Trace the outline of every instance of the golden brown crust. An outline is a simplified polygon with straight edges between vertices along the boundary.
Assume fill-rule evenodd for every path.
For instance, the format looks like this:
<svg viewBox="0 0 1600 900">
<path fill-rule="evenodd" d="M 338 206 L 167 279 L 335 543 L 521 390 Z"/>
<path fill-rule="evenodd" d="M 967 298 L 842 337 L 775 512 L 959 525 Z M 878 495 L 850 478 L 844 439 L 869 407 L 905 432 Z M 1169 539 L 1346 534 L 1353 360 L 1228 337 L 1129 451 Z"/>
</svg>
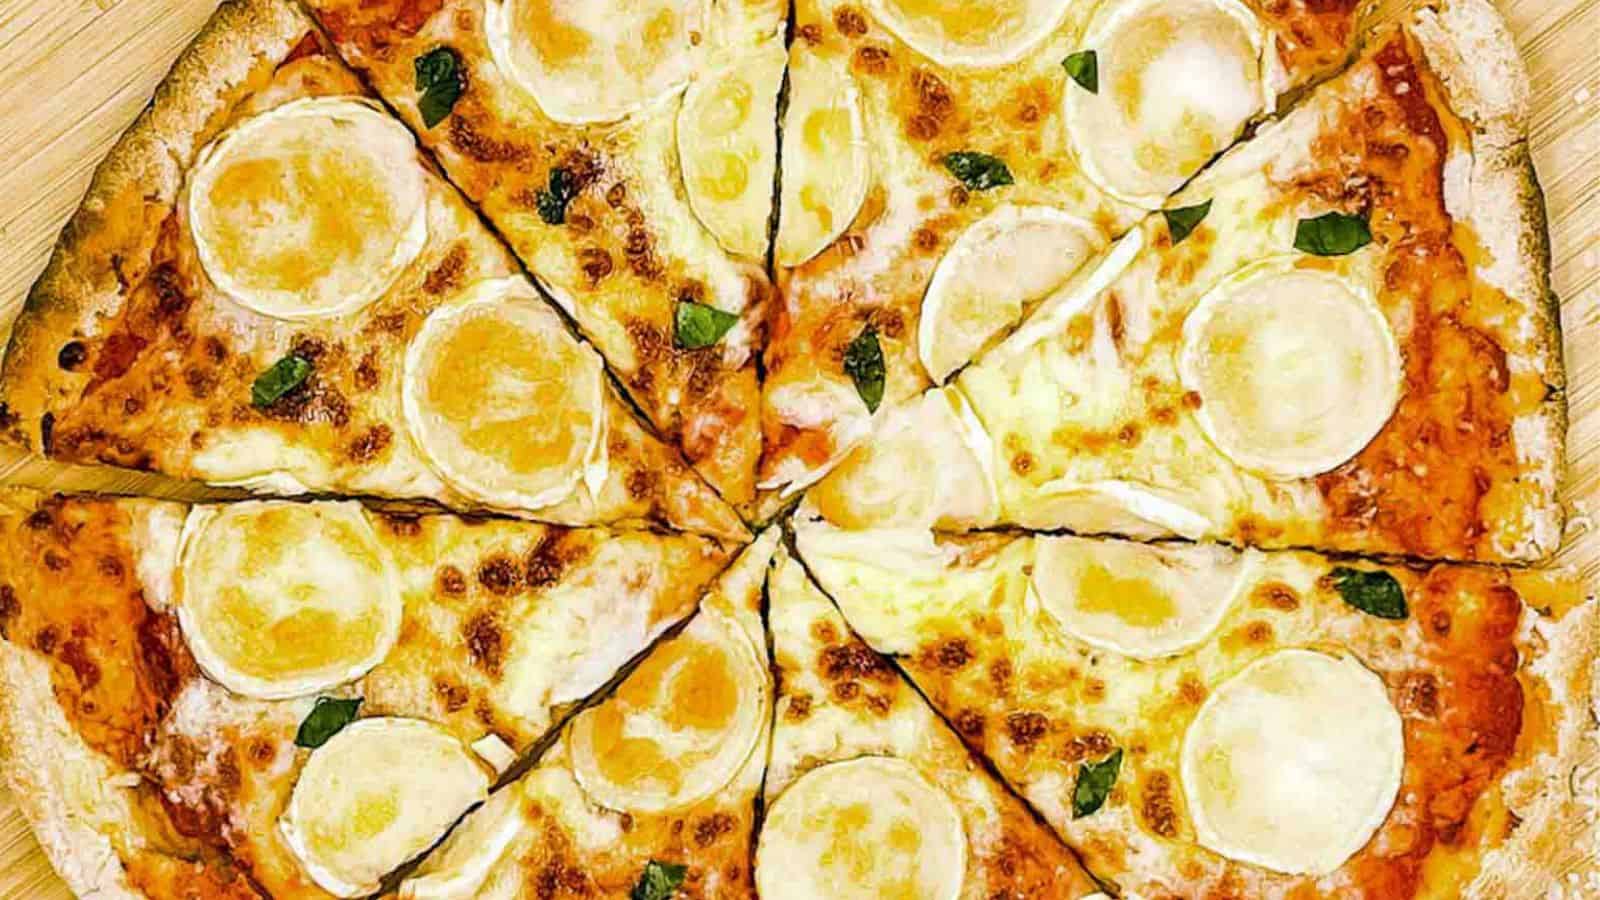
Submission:
<svg viewBox="0 0 1600 900">
<path fill-rule="evenodd" d="M 1560 546 L 1565 514 L 1554 497 L 1565 467 L 1565 438 L 1568 420 L 1559 302 L 1551 286 L 1549 233 L 1544 201 L 1527 142 L 1530 88 L 1529 76 L 1504 20 L 1488 0 L 1442 0 L 1420 10 L 1409 29 L 1443 87 L 1447 104 L 1456 117 L 1470 128 L 1470 158 L 1463 208 L 1451 208 L 1451 214 L 1471 227 L 1486 258 L 1478 274 L 1524 308 L 1532 323 L 1531 355 L 1522 362 L 1540 375 L 1549 390 L 1539 409 L 1517 418 L 1518 453 L 1528 470 L 1526 477 L 1535 482 L 1549 499 L 1542 507 L 1529 510 L 1528 539 L 1522 546 L 1507 548 L 1507 557 L 1532 561 L 1547 558 Z"/>
<path fill-rule="evenodd" d="M 4 421 L 8 437 L 38 451 L 43 443 L 41 418 L 53 402 L 76 394 L 88 382 L 89 374 L 66 372 L 56 362 L 61 336 L 98 331 L 98 321 L 112 317 L 122 308 L 126 284 L 139 280 L 148 269 L 164 222 L 175 208 L 186 169 L 250 83 L 269 74 L 314 26 L 304 14 L 284 0 L 226 0 L 177 60 L 145 110 L 125 132 L 97 168 L 82 203 L 63 230 L 45 270 L 28 295 L 0 371 L 0 395 L 6 398 Z"/>
</svg>

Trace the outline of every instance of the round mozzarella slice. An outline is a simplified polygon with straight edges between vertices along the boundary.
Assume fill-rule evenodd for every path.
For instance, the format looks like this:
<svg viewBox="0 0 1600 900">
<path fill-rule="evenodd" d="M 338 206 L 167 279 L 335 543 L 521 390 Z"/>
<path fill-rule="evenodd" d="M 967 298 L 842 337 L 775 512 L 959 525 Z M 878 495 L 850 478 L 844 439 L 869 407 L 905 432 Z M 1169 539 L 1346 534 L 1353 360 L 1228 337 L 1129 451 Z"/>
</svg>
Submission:
<svg viewBox="0 0 1600 900">
<path fill-rule="evenodd" d="M 759 840 L 755 875 L 759 895 L 767 900 L 878 900 L 887 896 L 904 900 L 953 900 L 961 895 L 966 870 L 967 840 L 960 813 L 950 797 L 928 782 L 911 764 L 896 758 L 866 757 L 823 765 L 798 778 L 781 793 L 767 815 Z"/>
<path fill-rule="evenodd" d="M 1240 554 L 1215 546 L 1159 546 L 1070 537 L 1040 537 L 1031 582 L 1042 604 L 1067 633 L 1089 645 L 1136 659 L 1148 660 L 1178 654 L 1201 643 L 1213 633 L 1233 605 L 1243 582 L 1244 559 Z"/>
<path fill-rule="evenodd" d="M 479 283 L 460 301 L 433 311 L 407 349 L 403 388 L 404 413 L 412 435 L 438 473 L 454 487 L 476 500 L 503 508 L 538 509 L 558 503 L 572 494 L 589 469 L 599 467 L 605 396 L 602 364 L 593 350 L 571 337 L 557 317 L 521 278 Z"/>
<path fill-rule="evenodd" d="M 787 53 L 780 39 L 763 42 L 754 52 L 697 79 L 688 90 L 678 117 L 677 142 L 686 192 L 697 218 L 725 249 L 734 254 L 764 259 L 767 252 L 778 139 L 773 125 Z"/>
<path fill-rule="evenodd" d="M 1055 0 L 869 0 L 869 7 L 876 18 L 905 43 L 923 55 L 943 65 L 982 67 L 996 66 L 1014 61 L 1054 30 L 1070 4 Z"/>
<path fill-rule="evenodd" d="M 782 154 L 783 168 L 776 259 L 781 266 L 797 266 L 823 251 L 851 224 L 863 204 L 868 189 L 869 167 L 859 93 L 847 70 L 832 61 L 811 53 L 796 53 L 791 61 L 789 101 L 785 119 Z"/>
<path fill-rule="evenodd" d="M 300 774 L 278 826 L 285 843 L 318 886 L 339 897 L 360 897 L 379 891 L 383 877 L 437 842 L 468 809 L 487 798 L 490 777 L 461 741 L 434 724 L 412 719 L 374 718 L 352 723 L 311 754 Z"/>
<path fill-rule="evenodd" d="M 1364 846 L 1389 813 L 1401 782 L 1405 751 L 1401 718 L 1391 702 L 1383 680 L 1351 658 L 1294 648 L 1261 658 L 1213 691 L 1186 733 L 1181 760 L 1183 787 L 1200 845 L 1227 857 L 1288 874 L 1327 875 Z"/>
<path fill-rule="evenodd" d="M 705 21 L 707 0 L 487 0 L 484 25 L 495 66 L 535 100 L 546 116 L 559 123 L 579 124 L 616 121 L 683 87 L 693 72 Z"/>
<path fill-rule="evenodd" d="M 193 656 L 207 675 L 236 693 L 268 700 L 306 695 L 361 677 L 385 658 L 397 640 L 403 613 L 402 595 L 387 556 L 358 503 L 247 502 L 220 507 L 195 507 L 185 525 L 180 559 L 178 619 Z"/>
<path fill-rule="evenodd" d="M 198 256 L 209 279 L 236 302 L 265 315 L 290 320 L 342 315 L 358 310 L 385 293 L 426 242 L 426 178 L 412 138 L 405 128 L 361 99 L 317 98 L 290 102 L 234 127 L 201 152 L 190 189 L 188 214 Z"/>
<path fill-rule="evenodd" d="M 651 653 L 606 702 L 581 714 L 572 725 L 570 744 L 574 774 L 586 793 L 607 808 L 632 812 L 656 812 L 689 806 L 711 795 L 728 783 L 748 759 L 768 721 L 767 675 L 764 664 L 745 632 L 729 616 L 704 608 L 682 634 Z"/>
<path fill-rule="evenodd" d="M 1069 83 L 1065 91 L 1066 115 L 1071 145 L 1085 173 L 1112 196 L 1153 209 L 1235 139 L 1244 125 L 1271 102 L 1263 60 L 1263 27 L 1238 0 L 1114 0 L 1095 15 L 1080 48 L 1096 52 L 1099 91 L 1095 94 Z"/>
<path fill-rule="evenodd" d="M 906 404 L 887 411 L 872 439 L 857 446 L 809 495 L 819 513 L 831 523 L 849 530 L 891 527 L 950 527 L 981 525 L 993 520 L 999 499 L 989 465 L 993 455 L 988 436 L 957 390 L 935 389 Z"/>
<path fill-rule="evenodd" d="M 1367 292 L 1329 271 L 1297 269 L 1291 261 L 1270 261 L 1245 269 L 1208 293 L 1185 320 L 1179 370 L 1183 384 L 1202 398 L 1196 417 L 1209 439 L 1237 465 L 1277 479 L 1303 478 L 1329 471 L 1359 453 L 1387 423 L 1400 399 L 1404 371 L 1398 345 L 1384 314 Z"/>
<path fill-rule="evenodd" d="M 1003 331 L 1023 318 L 1026 309 L 1066 282 L 1103 243 L 1100 232 L 1090 223 L 1053 207 L 1004 205 L 963 232 L 939 263 L 923 299 L 918 334 L 918 354 L 932 381 L 940 384 Z"/>
</svg>

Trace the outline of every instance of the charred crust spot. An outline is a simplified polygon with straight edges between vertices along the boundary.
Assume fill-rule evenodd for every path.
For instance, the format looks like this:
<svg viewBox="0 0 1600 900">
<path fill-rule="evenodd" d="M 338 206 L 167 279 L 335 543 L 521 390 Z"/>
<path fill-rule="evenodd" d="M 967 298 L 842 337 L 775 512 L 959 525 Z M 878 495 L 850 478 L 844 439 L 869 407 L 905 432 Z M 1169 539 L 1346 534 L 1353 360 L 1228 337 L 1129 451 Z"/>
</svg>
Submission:
<svg viewBox="0 0 1600 900">
<path fill-rule="evenodd" d="M 354 373 L 354 380 L 357 387 L 364 391 L 371 391 L 377 388 L 380 378 L 380 368 L 378 364 L 376 351 L 368 351 L 362 358 Z"/>
<path fill-rule="evenodd" d="M 925 648 L 921 656 L 921 663 L 924 668 L 935 669 L 951 672 L 959 670 L 973 660 L 975 655 L 965 638 L 953 637 Z"/>
<path fill-rule="evenodd" d="M 70 568 L 70 560 L 64 555 L 52 549 L 46 551 L 44 555 L 44 563 L 47 569 L 51 571 L 60 572 L 65 571 Z"/>
<path fill-rule="evenodd" d="M 424 280 L 423 288 L 428 294 L 439 295 L 455 288 L 461 284 L 467 260 L 468 251 L 465 245 L 459 242 L 454 244 L 439 264 L 428 273 Z"/>
<path fill-rule="evenodd" d="M 470 696 L 468 688 L 439 677 L 433 684 L 434 692 L 444 710 L 448 713 L 457 713 L 469 704 Z"/>
<path fill-rule="evenodd" d="M 644 469 L 636 469 L 626 474 L 625 485 L 629 495 L 634 501 L 646 501 L 653 497 L 657 491 L 659 484 L 659 476 L 656 472 Z"/>
<path fill-rule="evenodd" d="M 1102 731 L 1091 731 L 1071 738 L 1062 746 L 1061 755 L 1064 760 L 1070 763 L 1075 763 L 1090 759 L 1100 759 L 1109 755 L 1115 746 L 1109 734 Z"/>
<path fill-rule="evenodd" d="M 798 38 L 809 44 L 814 45 L 820 44 L 824 36 L 822 28 L 819 24 L 809 23 L 799 27 L 796 32 Z"/>
<path fill-rule="evenodd" d="M 81 637 L 75 636 L 61 645 L 58 657 L 73 673 L 83 691 L 91 691 L 100 683 L 102 674 L 101 669 L 88 652 L 87 645 Z"/>
<path fill-rule="evenodd" d="M 1425 672 L 1414 672 L 1407 675 L 1402 684 L 1400 694 L 1400 707 L 1402 712 L 1423 718 L 1434 719 L 1440 714 L 1439 687 L 1436 676 Z"/>
<path fill-rule="evenodd" d="M 1030 749 L 1044 737 L 1049 729 L 1049 721 L 1043 714 L 1035 712 L 1014 712 L 1007 715 L 1005 722 L 1006 733 L 1011 743 L 1015 746 L 1025 750 Z"/>
<path fill-rule="evenodd" d="M 1451 614 L 1445 610 L 1436 610 L 1429 619 L 1429 625 L 1436 636 L 1442 638 L 1449 636 L 1452 626 Z"/>
<path fill-rule="evenodd" d="M 931 253 L 938 249 L 940 242 L 940 235 L 935 229 L 927 227 L 919 227 L 913 234 L 913 247 L 921 253 Z"/>
<path fill-rule="evenodd" d="M 125 572 L 125 568 L 120 559 L 110 555 L 103 555 L 98 559 L 97 568 L 102 575 L 113 580 L 120 579 Z"/>
<path fill-rule="evenodd" d="M 735 823 L 732 816 L 724 812 L 718 812 L 700 820 L 694 827 L 694 840 L 697 846 L 704 848 L 709 847 L 734 829 Z"/>
<path fill-rule="evenodd" d="M 879 46 L 868 44 L 859 47 L 854 51 L 852 65 L 855 70 L 864 74 L 878 75 L 887 72 L 891 58 L 889 50 Z"/>
<path fill-rule="evenodd" d="M 998 659 L 991 663 L 989 670 L 989 680 L 997 694 L 1005 694 L 1009 689 L 1013 675 L 1013 669 L 1009 661 L 1005 659 Z"/>
<path fill-rule="evenodd" d="M 1252 590 L 1252 601 L 1255 606 L 1277 610 L 1283 612 L 1292 612 L 1299 607 L 1299 598 L 1294 589 L 1283 582 L 1264 582 Z"/>
<path fill-rule="evenodd" d="M 1197 707 L 1204 702 L 1208 692 L 1204 684 L 1192 676 L 1185 676 L 1179 681 L 1179 697 L 1186 704 Z"/>
<path fill-rule="evenodd" d="M 587 897 L 594 893 L 587 874 L 579 867 L 564 859 L 555 859 L 542 866 L 535 877 L 535 892 L 539 900 L 553 900 L 558 897 Z"/>
<path fill-rule="evenodd" d="M 57 361 L 59 367 L 66 371 L 76 371 L 88 357 L 88 351 L 86 345 L 80 340 L 72 340 L 63 345 L 58 352 Z"/>
<path fill-rule="evenodd" d="M 573 554 L 567 549 L 564 539 L 568 533 L 566 529 L 553 527 L 540 537 L 539 541 L 528 553 L 524 561 L 524 571 L 527 584 L 534 588 L 544 588 L 559 582 L 572 559 Z"/>
<path fill-rule="evenodd" d="M 41 507 L 32 512 L 25 520 L 24 524 L 29 530 L 42 531 L 50 529 L 54 524 L 54 517 L 48 507 Z"/>
<path fill-rule="evenodd" d="M 835 699 L 841 703 L 849 703 L 855 700 L 861 693 L 860 683 L 852 680 L 835 683 L 832 687 L 832 693 Z"/>
<path fill-rule="evenodd" d="M 348 449 L 348 454 L 352 461 L 359 463 L 368 463 L 382 454 L 392 443 L 393 433 L 387 425 L 379 424 L 368 429 L 352 441 Z"/>
<path fill-rule="evenodd" d="M 865 694 L 865 702 L 869 710 L 879 717 L 886 717 L 892 709 L 893 702 L 890 696 L 869 693 Z"/>
<path fill-rule="evenodd" d="M 925 69 L 917 68 L 911 72 L 910 83 L 915 103 L 915 110 L 907 124 L 907 132 L 914 140 L 930 140 L 938 136 L 954 109 L 954 100 L 948 87 L 938 76 Z"/>
<path fill-rule="evenodd" d="M 828 647 L 822 650 L 819 657 L 819 669 L 826 679 L 836 682 L 864 679 L 879 681 L 892 681 L 895 676 L 894 669 L 888 661 L 859 641 L 854 640 L 848 643 Z"/>
<path fill-rule="evenodd" d="M 1273 639 L 1274 631 L 1270 623 L 1263 621 L 1252 621 L 1245 626 L 1242 633 L 1245 641 L 1252 644 L 1263 645 L 1270 643 Z"/>
<path fill-rule="evenodd" d="M 35 649 L 46 655 L 53 655 L 60 640 L 60 631 L 55 625 L 47 625 L 39 630 L 34 637 L 33 644 Z"/>
<path fill-rule="evenodd" d="M 463 635 L 474 664 L 495 677 L 500 673 L 504 651 L 504 635 L 493 613 L 489 612 L 481 612 L 468 619 L 463 628 Z"/>
<path fill-rule="evenodd" d="M 20 605 L 14 588 L 9 584 L 0 584 L 0 637 L 9 637 L 9 625 L 20 613 Z"/>
<path fill-rule="evenodd" d="M 662 271 L 662 265 L 654 250 L 655 241 L 652 235 L 642 227 L 635 226 L 628 231 L 623 249 L 630 268 L 638 277 L 648 280 L 658 277 Z"/>
<path fill-rule="evenodd" d="M 801 721 L 809 716 L 812 705 L 812 696 L 807 693 L 800 693 L 789 696 L 789 701 L 785 714 L 786 718 L 791 721 Z"/>
<path fill-rule="evenodd" d="M 467 587 L 465 575 L 460 569 L 452 565 L 444 565 L 438 571 L 436 578 L 437 589 L 442 595 L 452 597 L 459 597 L 465 594 Z"/>
<path fill-rule="evenodd" d="M 1157 772 L 1150 775 L 1144 782 L 1142 791 L 1141 814 L 1146 826 L 1157 835 L 1167 838 L 1175 838 L 1178 833 L 1178 817 L 1174 795 L 1173 782 L 1171 776 L 1164 772 Z"/>
<path fill-rule="evenodd" d="M 984 733 L 986 723 L 984 714 L 976 709 L 964 709 L 957 713 L 953 721 L 955 728 L 960 735 L 970 741 L 977 741 L 981 739 Z"/>
<path fill-rule="evenodd" d="M 193 397 L 203 400 L 209 398 L 215 390 L 218 382 L 217 374 L 195 366 L 191 366 L 184 369 L 183 378 L 188 389 Z"/>
<path fill-rule="evenodd" d="M 479 162 L 508 162 L 522 160 L 528 155 L 527 149 L 510 141 L 498 140 L 478 131 L 467 116 L 453 114 L 449 119 L 449 142 L 459 152 Z"/>
<path fill-rule="evenodd" d="M 490 557 L 479 564 L 477 577 L 480 584 L 491 593 L 500 596 L 511 595 L 522 587 L 522 572 L 514 560 L 509 556 L 501 554 Z"/>
<path fill-rule="evenodd" d="M 841 34 L 851 37 L 857 37 L 866 34 L 868 28 L 866 20 L 860 11 L 850 6 L 843 6 L 836 11 L 833 18 L 834 24 Z"/>
<path fill-rule="evenodd" d="M 259 768 L 263 768 L 271 764 L 276 758 L 276 747 L 272 742 L 261 738 L 255 738 L 248 742 L 246 752 L 248 759 Z"/>
<path fill-rule="evenodd" d="M 102 381 L 117 378 L 126 373 L 132 366 L 149 342 L 145 338 L 124 332 L 119 332 L 111 335 L 102 343 L 96 356 L 93 376 Z"/>
<path fill-rule="evenodd" d="M 596 285 L 612 273 L 614 267 L 611 256 L 605 249 L 597 247 L 584 247 L 578 253 L 579 266 L 592 286 Z"/>
<path fill-rule="evenodd" d="M 151 271 L 149 282 L 156 297 L 156 312 L 159 317 L 166 320 L 174 319 L 182 315 L 189 308 L 190 300 L 181 274 L 171 262 L 163 262 Z"/>
<path fill-rule="evenodd" d="M 420 516 L 415 514 L 406 514 L 390 512 L 380 513 L 379 519 L 391 533 L 404 537 L 414 537 L 420 534 L 422 529 Z"/>
</svg>

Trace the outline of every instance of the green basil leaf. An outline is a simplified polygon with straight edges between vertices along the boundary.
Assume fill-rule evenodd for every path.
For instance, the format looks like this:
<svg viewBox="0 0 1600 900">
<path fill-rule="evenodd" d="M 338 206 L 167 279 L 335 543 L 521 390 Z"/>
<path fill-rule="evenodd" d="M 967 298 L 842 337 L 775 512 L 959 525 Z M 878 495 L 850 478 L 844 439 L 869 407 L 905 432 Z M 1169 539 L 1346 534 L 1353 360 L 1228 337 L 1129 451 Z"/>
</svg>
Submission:
<svg viewBox="0 0 1600 900">
<path fill-rule="evenodd" d="M 1326 257 L 1348 255 L 1371 243 L 1372 237 L 1366 217 L 1330 212 L 1316 218 L 1299 220 L 1294 245 L 1296 249 L 1309 254 Z"/>
<path fill-rule="evenodd" d="M 1004 161 L 988 154 L 966 151 L 948 153 L 943 160 L 945 168 L 970 190 L 982 191 L 1014 183 L 1012 175 Z"/>
<path fill-rule="evenodd" d="M 641 877 L 630 894 L 630 900 L 667 900 L 675 895 L 682 883 L 688 868 L 681 864 L 665 863 L 652 859 L 647 862 Z"/>
<path fill-rule="evenodd" d="M 1099 810 L 1107 799 L 1118 777 L 1124 752 L 1118 747 L 1110 756 L 1098 762 L 1080 764 L 1072 799 L 1073 819 L 1081 818 Z"/>
<path fill-rule="evenodd" d="M 1344 567 L 1332 569 L 1331 577 L 1344 602 L 1363 612 L 1380 618 L 1397 620 L 1406 619 L 1409 612 L 1403 589 L 1393 575 L 1387 572 L 1360 570 Z"/>
<path fill-rule="evenodd" d="M 875 329 L 868 325 L 848 346 L 843 359 L 844 371 L 852 378 L 858 393 L 870 412 L 876 412 L 884 396 L 886 376 L 885 361 Z"/>
<path fill-rule="evenodd" d="M 738 316 L 710 306 L 684 299 L 678 301 L 675 310 L 675 344 L 684 349 L 698 349 L 715 345 L 739 320 Z"/>
<path fill-rule="evenodd" d="M 418 102 L 418 107 L 425 126 L 430 129 L 448 116 L 465 88 L 464 74 L 459 55 L 453 48 L 439 47 L 414 59 L 415 86 L 421 95 Z"/>
<path fill-rule="evenodd" d="M 295 745 L 311 749 L 319 748 L 355 719 L 362 702 L 362 698 L 342 699 L 318 697 L 312 710 L 300 725 L 295 738 Z"/>
<path fill-rule="evenodd" d="M 1072 54 L 1065 58 L 1062 64 L 1069 76 L 1081 87 L 1092 94 L 1098 94 L 1098 59 L 1096 50 L 1084 50 Z"/>
<path fill-rule="evenodd" d="M 252 403 L 257 409 L 264 409 L 306 382 L 313 370 L 313 362 L 292 352 L 280 359 L 257 377 L 253 383 L 251 395 Z"/>
<path fill-rule="evenodd" d="M 554 166 L 549 173 L 547 181 L 547 188 L 536 191 L 536 204 L 540 217 L 546 224 L 555 225 L 564 224 L 568 205 L 576 196 L 579 190 L 576 178 L 566 169 Z"/>
<path fill-rule="evenodd" d="M 1172 244 L 1177 245 L 1190 235 L 1207 216 L 1211 210 L 1213 201 L 1209 199 L 1201 204 L 1169 210 L 1161 210 L 1168 226 Z"/>
</svg>

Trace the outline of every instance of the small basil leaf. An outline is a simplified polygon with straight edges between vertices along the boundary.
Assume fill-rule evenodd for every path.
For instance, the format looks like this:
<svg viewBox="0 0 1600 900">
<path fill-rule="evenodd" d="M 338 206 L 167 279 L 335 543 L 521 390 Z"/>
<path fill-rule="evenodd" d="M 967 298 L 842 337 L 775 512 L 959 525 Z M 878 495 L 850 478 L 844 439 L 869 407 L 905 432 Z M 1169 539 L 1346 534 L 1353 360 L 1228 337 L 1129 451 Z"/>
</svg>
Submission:
<svg viewBox="0 0 1600 900">
<path fill-rule="evenodd" d="M 851 377 L 858 393 L 870 412 L 875 412 L 881 403 L 884 395 L 886 376 L 884 356 L 875 330 L 869 325 L 847 346 L 843 361 L 844 371 Z"/>
<path fill-rule="evenodd" d="M 1118 777 L 1124 752 L 1118 747 L 1110 756 L 1098 762 L 1080 764 L 1072 799 L 1073 819 L 1081 818 L 1099 810 L 1106 801 Z"/>
<path fill-rule="evenodd" d="M 280 359 L 256 378 L 252 386 L 251 396 L 253 407 L 264 409 L 305 383 L 313 370 L 312 361 L 292 353 Z"/>
<path fill-rule="evenodd" d="M 313 749 L 319 748 L 355 719 L 362 702 L 362 698 L 342 699 L 318 697 L 312 710 L 300 725 L 295 738 L 296 746 Z"/>
<path fill-rule="evenodd" d="M 448 116 L 465 88 L 464 74 L 459 56 L 453 48 L 439 47 L 414 59 L 415 87 L 421 94 L 417 105 L 425 126 L 430 129 Z"/>
<path fill-rule="evenodd" d="M 970 190 L 982 191 L 1014 183 L 1012 175 L 1004 161 L 988 154 L 968 151 L 958 151 L 947 154 L 942 161 L 946 169 Z"/>
<path fill-rule="evenodd" d="M 1098 59 L 1096 50 L 1084 50 L 1072 54 L 1065 58 L 1062 64 L 1069 76 L 1081 87 L 1092 94 L 1098 94 Z"/>
<path fill-rule="evenodd" d="M 675 311 L 675 343 L 682 349 L 698 349 L 715 345 L 739 320 L 738 316 L 713 307 L 688 300 L 678 300 Z"/>
<path fill-rule="evenodd" d="M 546 224 L 555 225 L 564 224 L 568 205 L 576 196 L 579 190 L 577 180 L 568 170 L 558 167 L 553 167 L 548 174 L 547 187 L 536 192 L 536 204 L 540 217 Z"/>
<path fill-rule="evenodd" d="M 1398 620 L 1407 618 L 1409 610 L 1402 587 L 1392 574 L 1384 571 L 1359 570 L 1345 567 L 1337 567 L 1330 574 L 1336 588 L 1344 601 L 1351 606 L 1363 612 L 1380 618 Z"/>
<path fill-rule="evenodd" d="M 1162 210 L 1174 246 L 1180 243 L 1191 234 L 1196 227 L 1206 218 L 1211 209 L 1213 201 L 1209 199 L 1201 204 L 1169 210 Z"/>
<path fill-rule="evenodd" d="M 1296 249 L 1309 254 L 1326 257 L 1348 255 L 1371 243 L 1372 237 L 1366 217 L 1330 212 L 1316 218 L 1299 220 L 1294 245 Z"/>
<path fill-rule="evenodd" d="M 682 883 L 688 868 L 681 864 L 665 863 L 652 859 L 647 864 L 639 880 L 631 891 L 630 900 L 667 900 L 675 895 Z"/>
</svg>

